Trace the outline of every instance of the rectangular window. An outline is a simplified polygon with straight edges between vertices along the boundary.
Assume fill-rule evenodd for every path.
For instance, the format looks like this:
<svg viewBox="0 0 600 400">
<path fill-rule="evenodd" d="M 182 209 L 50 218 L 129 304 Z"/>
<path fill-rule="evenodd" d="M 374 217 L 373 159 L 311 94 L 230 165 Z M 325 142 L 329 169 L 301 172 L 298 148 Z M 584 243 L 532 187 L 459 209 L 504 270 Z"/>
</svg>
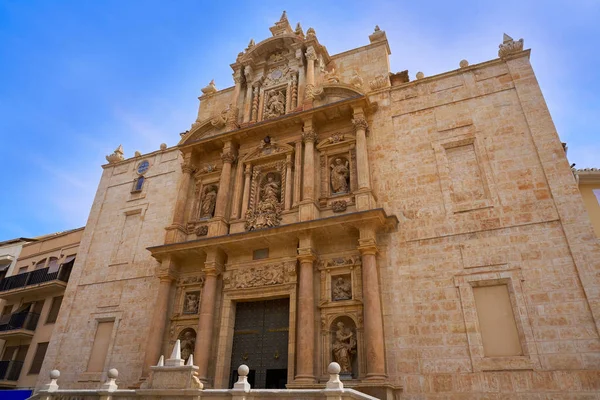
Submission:
<svg viewBox="0 0 600 400">
<path fill-rule="evenodd" d="M 49 343 L 45 342 L 43 343 L 38 343 L 37 348 L 28 374 L 39 374 Z"/>
<path fill-rule="evenodd" d="M 23 267 L 19 268 L 18 273 L 19 274 L 26 273 L 28 268 L 26 265 L 25 267 Z"/>
<path fill-rule="evenodd" d="M 114 321 L 106 321 L 102 322 L 99 322 L 97 328 L 88 364 L 87 371 L 90 372 L 101 372 L 104 370 L 104 366 L 107 354 L 114 325 Z"/>
<path fill-rule="evenodd" d="M 268 248 L 264 248 L 262 249 L 258 249 L 253 251 L 253 260 L 265 259 L 269 257 L 269 250 Z"/>
<path fill-rule="evenodd" d="M 485 357 L 495 357 L 518 356 L 523 354 L 507 284 L 500 285 L 473 287 L 473 292 L 475 300 L 475 304 L 481 333 Z"/>
<path fill-rule="evenodd" d="M 55 323 L 62 303 L 63 297 L 64 296 L 59 296 L 53 298 L 51 306 L 46 322 L 46 324 Z"/>
</svg>

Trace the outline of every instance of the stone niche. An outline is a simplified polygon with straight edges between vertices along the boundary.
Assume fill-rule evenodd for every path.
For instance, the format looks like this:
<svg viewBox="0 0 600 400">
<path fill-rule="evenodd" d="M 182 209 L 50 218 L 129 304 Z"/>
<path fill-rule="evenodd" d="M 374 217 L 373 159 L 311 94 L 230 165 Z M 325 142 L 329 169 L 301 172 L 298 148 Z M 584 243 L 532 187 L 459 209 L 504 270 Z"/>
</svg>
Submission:
<svg viewBox="0 0 600 400">
<path fill-rule="evenodd" d="M 190 341 L 189 343 L 195 344 L 196 333 L 195 329 L 198 325 L 201 294 L 204 282 L 204 275 L 196 273 L 185 273 L 176 282 L 175 300 L 173 303 L 173 308 L 170 319 L 169 344 L 171 347 L 177 339 L 181 340 L 182 353 L 184 349 L 184 340 Z"/>
<path fill-rule="evenodd" d="M 358 187 L 357 179 L 355 139 L 353 135 L 348 132 L 337 132 L 332 134 L 317 145 L 317 149 L 320 155 L 320 187 L 319 204 L 322 209 L 328 209 L 335 213 L 343 212 L 354 206 L 355 202 L 354 193 Z"/>
<path fill-rule="evenodd" d="M 179 334 L 177 338 L 180 342 L 181 348 L 181 357 L 187 362 L 189 356 L 194 354 L 196 339 L 196 331 L 191 328 L 184 328 Z"/>
<path fill-rule="evenodd" d="M 209 163 L 201 167 L 194 175 L 194 190 L 193 199 L 189 213 L 187 228 L 188 235 L 195 234 L 198 236 L 204 236 L 202 226 L 209 220 L 213 218 L 215 209 L 219 183 L 220 171 L 217 167 L 216 163 L 213 164 Z M 206 234 L 209 232 L 206 228 Z"/>
<path fill-rule="evenodd" d="M 362 355 L 364 346 L 363 339 L 363 320 L 361 259 L 359 254 L 340 254 L 320 259 L 317 266 L 320 272 L 320 299 L 319 303 L 321 322 L 320 326 L 321 338 L 319 351 L 322 355 L 318 369 L 321 375 L 320 379 L 327 379 L 327 366 L 334 360 L 342 365 L 341 360 L 345 362 L 341 379 L 360 379 L 366 372 L 366 367 Z M 352 338 L 345 337 L 352 333 Z"/>
</svg>

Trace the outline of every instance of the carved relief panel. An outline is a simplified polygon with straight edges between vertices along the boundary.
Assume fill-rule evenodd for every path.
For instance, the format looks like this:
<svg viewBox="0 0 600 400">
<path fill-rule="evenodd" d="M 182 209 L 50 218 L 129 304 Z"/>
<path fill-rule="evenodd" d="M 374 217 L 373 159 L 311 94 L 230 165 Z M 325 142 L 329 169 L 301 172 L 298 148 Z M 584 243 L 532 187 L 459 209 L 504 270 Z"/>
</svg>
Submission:
<svg viewBox="0 0 600 400">
<path fill-rule="evenodd" d="M 354 197 L 353 193 L 358 187 L 357 181 L 355 139 L 352 135 L 348 133 L 336 132 L 316 146 L 320 153 L 320 190 L 319 203 L 322 208 L 330 208 L 335 212 L 341 212 L 346 210 L 347 206 L 354 204 Z"/>
<path fill-rule="evenodd" d="M 296 260 L 291 260 L 272 263 L 253 263 L 249 265 L 237 266 L 229 266 L 223 275 L 224 290 L 242 289 L 264 287 L 291 283 L 295 283 L 296 279 Z"/>
<path fill-rule="evenodd" d="M 202 227 L 204 222 L 210 219 L 214 216 L 214 212 L 217 196 L 220 171 L 217 167 L 216 163 L 209 163 L 202 166 L 194 176 L 195 181 L 194 196 L 187 226 L 188 234 L 196 233 L 198 236 L 202 236 Z"/>
<path fill-rule="evenodd" d="M 320 300 L 319 304 L 321 323 L 320 329 L 321 333 L 320 350 L 321 358 L 319 368 L 324 380 L 326 376 L 328 364 L 332 361 L 338 362 L 342 369 L 340 374 L 342 379 L 358 379 L 365 375 L 366 367 L 363 357 L 363 319 L 361 257 L 357 254 L 343 254 L 321 259 L 317 265 L 321 275 L 320 284 Z"/>
<path fill-rule="evenodd" d="M 171 316 L 169 335 L 169 342 L 171 347 L 177 339 L 181 340 L 182 357 L 186 359 L 193 353 L 195 344 L 196 334 L 195 330 L 198 324 L 200 299 L 204 281 L 204 275 L 197 274 L 184 274 L 176 283 L 175 299 Z"/>
</svg>

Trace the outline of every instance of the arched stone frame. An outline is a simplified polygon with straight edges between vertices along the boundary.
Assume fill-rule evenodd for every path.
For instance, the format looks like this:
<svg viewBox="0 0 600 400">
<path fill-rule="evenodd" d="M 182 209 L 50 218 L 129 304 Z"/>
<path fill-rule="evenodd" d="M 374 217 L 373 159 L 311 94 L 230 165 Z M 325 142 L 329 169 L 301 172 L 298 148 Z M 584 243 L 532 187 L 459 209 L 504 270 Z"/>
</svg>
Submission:
<svg viewBox="0 0 600 400">
<path fill-rule="evenodd" d="M 348 206 L 355 203 L 354 193 L 358 188 L 356 158 L 356 147 L 354 135 L 348 132 L 335 132 L 317 145 L 320 159 L 320 167 L 319 176 L 320 180 L 319 191 L 319 205 L 323 208 L 331 208 L 333 201 L 345 200 Z M 348 165 L 350 174 L 349 183 L 349 191 L 346 193 L 333 193 L 331 186 L 331 165 L 338 158 L 342 158 L 348 161 Z"/>
<path fill-rule="evenodd" d="M 200 218 L 200 208 L 205 189 L 209 186 L 215 185 L 218 191 L 220 173 L 220 169 L 218 169 L 213 164 L 207 167 L 206 166 L 194 175 L 194 181 L 195 185 L 190 209 L 188 211 L 188 225 L 187 223 L 188 234 L 192 234 L 197 226 L 201 223 L 204 223 L 211 218 Z"/>
<path fill-rule="evenodd" d="M 257 301 L 281 298 L 289 298 L 290 304 L 290 309 L 288 339 L 288 382 L 292 382 L 295 375 L 296 325 L 297 290 L 296 278 L 297 274 L 296 267 L 297 262 L 295 258 L 287 258 L 276 260 L 270 259 L 247 263 L 231 265 L 227 265 L 223 277 L 223 299 L 220 312 L 220 324 L 221 330 L 217 333 L 218 337 L 214 383 L 214 388 L 227 388 L 229 382 L 235 318 L 236 303 L 240 301 Z M 231 276 L 236 275 L 236 271 L 247 268 L 253 268 L 262 269 L 273 266 L 275 264 L 285 266 L 291 271 L 281 284 L 264 285 L 252 287 L 240 287 L 231 281 Z"/>
<path fill-rule="evenodd" d="M 354 339 L 356 342 L 354 352 L 350 354 L 351 361 L 350 366 L 350 378 L 355 380 L 359 375 L 358 339 L 358 331 L 356 323 L 352 317 L 345 315 L 340 315 L 333 318 L 329 326 L 330 337 L 329 341 L 330 347 L 330 353 L 329 355 L 331 360 L 337 362 L 342 365 L 340 360 L 336 359 L 336 353 L 335 345 L 337 340 L 338 324 L 343 324 L 344 328 L 344 333 L 350 332 L 354 335 Z M 342 369 L 341 376 L 347 375 Z"/>
<path fill-rule="evenodd" d="M 363 326 L 362 305 L 359 306 L 347 307 L 341 310 L 330 309 L 326 310 L 321 310 L 321 321 L 320 328 L 321 332 L 320 339 L 320 352 L 321 356 L 319 366 L 317 367 L 320 374 L 320 381 L 326 381 L 328 377 L 327 366 L 334 360 L 333 353 L 333 346 L 332 337 L 335 333 L 335 323 L 341 319 L 350 319 L 354 325 L 357 343 L 355 359 L 353 365 L 356 369 L 352 377 L 353 380 L 360 380 L 366 375 L 366 363 L 364 359 L 364 337 Z"/>
<path fill-rule="evenodd" d="M 178 335 L 176 340 L 180 340 L 180 344 L 181 352 L 182 359 L 187 362 L 189 356 L 194 354 L 196 338 L 197 334 L 196 330 L 190 327 L 187 327 L 179 331 Z"/>
</svg>

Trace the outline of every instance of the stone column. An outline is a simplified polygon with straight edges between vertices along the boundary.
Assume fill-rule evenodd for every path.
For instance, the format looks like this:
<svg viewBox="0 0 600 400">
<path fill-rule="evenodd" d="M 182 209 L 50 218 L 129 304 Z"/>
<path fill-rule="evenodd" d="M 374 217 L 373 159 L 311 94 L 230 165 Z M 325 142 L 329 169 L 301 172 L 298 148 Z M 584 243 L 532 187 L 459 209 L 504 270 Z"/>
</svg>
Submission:
<svg viewBox="0 0 600 400">
<path fill-rule="evenodd" d="M 248 164 L 245 167 L 244 175 L 245 175 L 244 187 L 242 203 L 241 218 L 245 218 L 249 203 L 250 194 L 250 190 L 252 170 L 252 166 Z"/>
<path fill-rule="evenodd" d="M 298 249 L 298 258 L 300 265 L 298 280 L 299 284 L 298 289 L 297 328 L 297 344 L 296 355 L 297 367 L 295 383 L 315 383 L 314 371 L 315 327 L 314 310 L 313 265 L 316 258 L 314 250 L 312 248 L 312 238 L 308 236 L 300 239 L 300 247 Z"/>
<path fill-rule="evenodd" d="M 233 162 L 236 160 L 236 156 L 235 149 L 231 141 L 230 141 L 225 144 L 221 158 L 223 162 L 216 201 L 214 215 L 214 223 L 209 224 L 209 230 L 208 235 L 210 236 L 223 235 L 228 233 L 228 229 L 227 222 L 224 217 L 226 212 L 227 206 L 230 196 L 231 171 Z"/>
<path fill-rule="evenodd" d="M 307 62 L 306 78 L 305 93 L 305 104 L 307 101 L 309 106 L 312 105 L 314 84 L 315 84 L 315 77 L 314 75 L 315 63 L 317 56 L 313 46 L 309 46 L 305 54 Z"/>
<path fill-rule="evenodd" d="M 300 221 L 304 221 L 317 219 L 319 216 L 319 210 L 315 202 L 315 154 L 314 149 L 317 138 L 317 134 L 313 129 L 311 119 L 304 122 L 304 131 L 302 136 L 304 143 L 304 154 L 302 188 L 302 200 L 299 207 L 299 217 Z"/>
<path fill-rule="evenodd" d="M 185 227 L 187 203 L 189 195 L 189 191 L 195 169 L 191 161 L 191 153 L 186 153 L 184 156 L 184 160 L 181 166 L 183 174 L 182 174 L 180 182 L 172 225 L 168 227 L 165 240 L 166 243 L 173 243 L 185 240 L 186 231 Z"/>
<path fill-rule="evenodd" d="M 379 273 L 376 259 L 377 249 L 375 237 L 375 230 L 369 227 L 360 227 L 360 236 L 358 248 L 362 257 L 363 310 L 364 322 L 364 338 L 367 372 L 366 377 L 370 380 L 381 380 L 386 378 L 385 367 L 384 339 L 383 328 L 382 308 L 379 281 Z"/>
<path fill-rule="evenodd" d="M 236 170 L 235 180 L 234 185 L 234 190 L 232 202 L 232 207 L 231 218 L 236 219 L 240 218 L 240 211 L 241 201 L 243 189 L 242 184 L 243 186 L 243 178 L 244 168 L 242 163 L 238 163 Z"/>
<path fill-rule="evenodd" d="M 247 65 L 244 69 L 244 74 L 246 82 L 246 92 L 244 104 L 243 122 L 250 122 L 252 103 L 252 95 L 253 89 L 251 84 L 252 74 L 252 67 Z"/>
<path fill-rule="evenodd" d="M 253 88 L 253 96 L 251 110 L 251 117 L 250 121 L 253 122 L 257 122 L 258 118 L 259 100 L 260 91 L 258 83 L 257 82 Z"/>
<path fill-rule="evenodd" d="M 285 198 L 284 209 L 288 211 L 291 207 L 292 199 L 292 163 L 291 154 L 286 155 L 286 179 L 285 194 Z"/>
<path fill-rule="evenodd" d="M 306 82 L 305 81 L 305 69 L 303 61 L 303 54 L 301 48 L 296 51 L 296 57 L 298 61 L 298 94 L 297 107 L 301 106 L 303 102 Z M 313 74 L 314 77 L 314 71 Z"/>
<path fill-rule="evenodd" d="M 302 140 L 298 140 L 295 144 L 295 152 L 294 175 L 294 182 L 293 203 L 293 207 L 296 207 L 301 200 L 302 168 Z"/>
<path fill-rule="evenodd" d="M 194 363 L 199 367 L 198 372 L 198 378 L 204 383 L 208 383 L 209 373 L 209 362 L 212 354 L 213 332 L 217 291 L 217 281 L 218 275 L 222 272 L 225 254 L 218 250 L 212 250 L 207 256 L 204 267 L 205 280 L 201 296 L 199 319 L 197 331 L 196 347 L 194 353 Z"/>
<path fill-rule="evenodd" d="M 374 208 L 375 202 L 372 195 L 370 181 L 370 171 L 366 135 L 368 124 L 361 108 L 356 108 L 354 111 L 354 116 L 352 120 L 356 133 L 356 160 L 358 188 L 356 196 L 357 210 L 364 210 Z"/>
<path fill-rule="evenodd" d="M 143 367 L 142 376 L 148 376 L 151 366 L 156 364 L 162 352 L 162 344 L 169 317 L 168 308 L 169 301 L 171 294 L 172 285 L 175 279 L 175 266 L 170 259 L 165 259 L 161 264 L 157 272 L 159 280 L 159 284 L 156 303 L 153 310 L 150 333 L 148 337 L 147 345 Z"/>
</svg>

